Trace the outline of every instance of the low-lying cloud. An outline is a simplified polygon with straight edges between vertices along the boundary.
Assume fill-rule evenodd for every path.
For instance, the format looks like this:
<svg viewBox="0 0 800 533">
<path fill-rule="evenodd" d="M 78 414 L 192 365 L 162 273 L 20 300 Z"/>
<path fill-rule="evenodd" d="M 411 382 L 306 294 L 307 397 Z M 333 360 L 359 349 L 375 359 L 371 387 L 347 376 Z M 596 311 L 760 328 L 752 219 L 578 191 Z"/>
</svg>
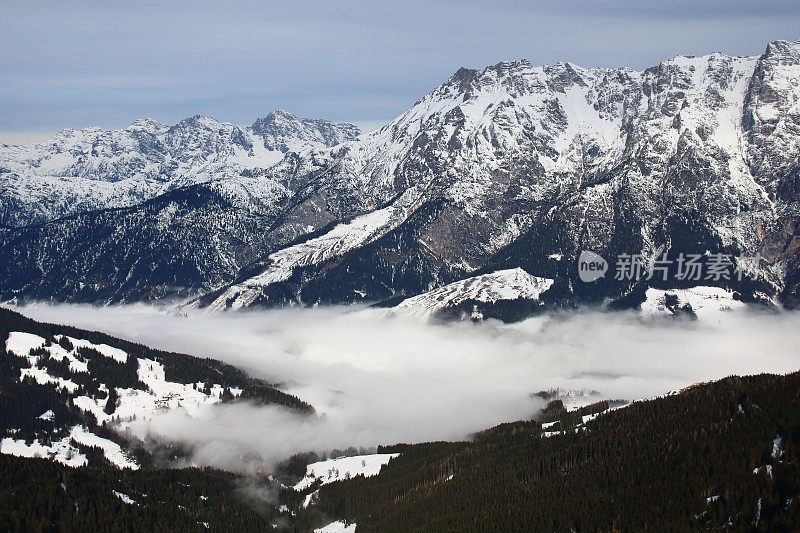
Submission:
<svg viewBox="0 0 800 533">
<path fill-rule="evenodd" d="M 694 322 L 644 321 L 632 313 L 588 312 L 537 317 L 510 326 L 495 322 L 431 325 L 400 318 L 387 318 L 384 310 L 333 308 L 171 316 L 145 305 L 106 308 L 36 305 L 22 311 L 35 319 L 100 330 L 159 348 L 218 358 L 246 369 L 254 375 L 283 384 L 283 389 L 313 404 L 320 416 L 311 418 L 298 416 L 279 408 L 239 404 L 211 407 L 194 419 L 177 410 L 138 425 L 136 430 L 189 444 L 195 449 L 194 462 L 236 470 L 274 463 L 296 452 L 407 442 L 462 439 L 476 431 L 504 422 L 532 417 L 542 405 L 531 393 L 550 388 L 598 390 L 603 398 L 640 399 L 731 374 L 784 373 L 800 369 L 800 353 L 797 348 L 800 314 L 773 314 L 724 313 L 712 320 Z"/>
</svg>

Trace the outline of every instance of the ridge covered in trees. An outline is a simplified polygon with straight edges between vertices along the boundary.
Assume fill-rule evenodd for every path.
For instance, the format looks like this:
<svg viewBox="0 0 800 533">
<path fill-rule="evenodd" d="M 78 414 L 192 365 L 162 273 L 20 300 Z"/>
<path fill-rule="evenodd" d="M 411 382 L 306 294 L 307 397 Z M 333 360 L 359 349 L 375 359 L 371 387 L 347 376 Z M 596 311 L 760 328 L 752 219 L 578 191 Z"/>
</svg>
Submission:
<svg viewBox="0 0 800 533">
<path fill-rule="evenodd" d="M 85 340 L 95 344 L 105 344 L 120 349 L 137 358 L 158 360 L 164 365 L 165 377 L 168 381 L 186 383 L 210 381 L 229 387 L 233 386 L 243 388 L 252 384 L 264 384 L 259 380 L 252 378 L 240 369 L 233 366 L 208 357 L 204 358 L 156 349 L 137 343 L 95 331 L 90 331 L 70 326 L 38 322 L 10 309 L 0 307 L 0 341 L 2 341 L 2 349 L 5 350 L 5 341 L 11 331 L 18 331 L 30 333 L 49 339 L 57 335 L 64 335 Z"/>
<path fill-rule="evenodd" d="M 313 407 L 295 396 L 287 394 L 273 385 L 249 376 L 240 369 L 215 360 L 159 350 L 97 332 L 66 326 L 38 322 L 8 309 L 0 308 L 0 437 L 24 441 L 29 446 L 35 439 L 46 445 L 68 437 L 72 427 L 83 426 L 94 434 L 117 443 L 143 467 L 151 467 L 162 462 L 162 458 L 176 458 L 186 453 L 172 444 L 138 442 L 105 426 L 94 413 L 77 405 L 77 398 L 88 397 L 96 401 L 105 401 L 102 411 L 116 420 L 120 391 L 129 389 L 148 390 L 148 386 L 140 380 L 139 365 L 142 360 L 157 361 L 163 365 L 165 381 L 194 385 L 210 396 L 212 384 L 221 385 L 220 402 L 246 401 L 284 406 L 305 413 L 313 413 Z M 44 340 L 42 345 L 31 349 L 29 353 L 16 353 L 5 350 L 10 332 L 22 332 L 37 335 Z M 101 449 L 76 442 L 72 439 L 69 444 L 86 456 L 89 466 L 110 466 Z M 50 354 L 54 347 L 64 348 L 79 364 L 85 364 L 86 372 L 74 370 L 67 358 Z M 97 349 L 102 344 L 122 350 L 128 355 L 124 362 L 104 355 Z M 36 366 L 52 377 L 49 382 L 39 382 L 30 372 L 32 365 L 30 356 L 35 356 Z M 68 337 L 88 341 L 97 347 L 74 346 Z M 233 386 L 249 393 L 243 398 L 236 398 L 231 392 Z"/>
<path fill-rule="evenodd" d="M 278 515 L 276 507 L 269 503 L 251 501 L 246 487 L 236 475 L 212 469 L 113 470 L 86 467 L 72 468 L 44 459 L 20 458 L 0 454 L 0 530 L 33 532 L 56 531 L 116 532 L 125 531 L 203 531 L 214 530 L 259 531 L 272 530 L 272 524 Z"/>
<path fill-rule="evenodd" d="M 735 531 L 766 530 L 797 531 L 800 527 L 800 372 L 784 376 L 731 377 L 718 382 L 699 385 L 674 395 L 632 404 L 585 421 L 552 405 L 549 418 L 562 433 L 546 437 L 539 421 L 507 423 L 479 434 L 470 442 L 385 446 L 378 453 L 401 453 L 372 478 L 360 476 L 305 490 L 302 495 L 319 489 L 315 503 L 296 517 L 297 528 L 311 528 L 335 519 L 357 524 L 357 531 L 685 531 L 726 528 Z M 602 401 L 585 410 L 588 415 L 603 410 Z"/>
</svg>

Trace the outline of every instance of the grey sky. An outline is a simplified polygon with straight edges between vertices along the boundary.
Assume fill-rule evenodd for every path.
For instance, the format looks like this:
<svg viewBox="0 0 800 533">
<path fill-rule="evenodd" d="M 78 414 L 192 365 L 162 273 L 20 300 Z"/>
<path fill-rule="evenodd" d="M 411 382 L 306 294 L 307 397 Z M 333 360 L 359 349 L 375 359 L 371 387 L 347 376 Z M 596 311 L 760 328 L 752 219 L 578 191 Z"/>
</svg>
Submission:
<svg viewBox="0 0 800 533">
<path fill-rule="evenodd" d="M 759 55 L 770 40 L 800 38 L 800 3 L 795 0 L 755 1 L 730 0 L 653 2 L 642 0 L 575 1 L 469 0 L 409 0 L 389 4 L 365 0 L 298 0 L 286 2 L 235 0 L 149 1 L 34 1 L 0 0 L 0 142 L 21 142 L 67 127 L 123 127 L 137 117 L 148 116 L 170 123 L 197 113 L 245 125 L 277 106 L 304 115 L 371 126 L 394 117 L 461 66 L 481 67 L 505 59 L 528 58 L 534 65 L 565 60 L 588 66 L 628 66 L 643 68 L 680 53 L 697 55 L 717 50 L 736 55 Z"/>
</svg>

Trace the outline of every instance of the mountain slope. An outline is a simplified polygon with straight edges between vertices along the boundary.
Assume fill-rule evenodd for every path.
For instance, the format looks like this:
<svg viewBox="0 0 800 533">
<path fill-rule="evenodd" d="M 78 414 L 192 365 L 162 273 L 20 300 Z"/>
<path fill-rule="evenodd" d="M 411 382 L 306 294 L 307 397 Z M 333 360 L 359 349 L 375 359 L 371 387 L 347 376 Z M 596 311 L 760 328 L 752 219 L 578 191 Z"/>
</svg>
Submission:
<svg viewBox="0 0 800 533">
<path fill-rule="evenodd" d="M 0 529 L 7 531 L 44 531 L 59 530 L 94 532 L 99 531 L 173 531 L 178 532 L 235 529 L 241 531 L 261 531 L 272 529 L 280 514 L 276 506 L 262 502 L 257 505 L 246 499 L 246 489 L 239 478 L 231 474 L 210 469 L 171 469 L 139 471 L 111 471 L 87 467 L 71 468 L 42 459 L 28 459 L 0 455 L 0 473 L 5 483 L 0 490 Z"/>
<path fill-rule="evenodd" d="M 22 146 L 0 145 L 0 224 L 19 226 L 46 221 L 85 211 L 134 205 L 175 188 L 216 179 L 232 179 L 251 176 L 281 160 L 287 152 L 332 146 L 357 137 L 361 133 L 354 125 L 300 118 L 278 109 L 257 120 L 251 127 L 244 128 L 198 115 L 167 126 L 150 119 L 137 120 L 124 130 L 107 131 L 97 128 L 61 131 L 48 141 Z"/>
<path fill-rule="evenodd" d="M 535 68 L 525 61 L 501 64 L 478 71 L 463 69 L 384 128 L 318 156 L 319 195 L 293 208 L 298 213 L 346 203 L 362 213 L 398 199 L 418 207 L 405 224 L 388 223 L 372 232 L 368 251 L 355 270 L 347 258 L 366 249 L 346 250 L 335 259 L 321 255 L 315 265 L 296 265 L 294 280 L 255 276 L 219 293 L 211 308 L 237 307 L 236 294 L 246 303 L 276 301 L 275 297 L 258 298 L 253 292 L 289 294 L 307 303 L 342 301 L 341 292 L 327 289 L 339 269 L 347 269 L 346 284 L 371 300 L 441 285 L 480 269 L 522 267 L 536 276 L 575 280 L 569 267 L 583 248 L 612 258 L 623 252 L 643 255 L 649 259 L 667 250 L 674 254 L 693 251 L 765 256 L 761 266 L 762 289 L 771 294 L 784 289 L 785 302 L 796 297 L 796 287 L 785 284 L 786 271 L 794 271 L 800 244 L 798 233 L 798 196 L 795 190 L 800 66 L 800 43 L 775 42 L 758 58 L 737 58 L 716 54 L 700 57 L 677 57 L 640 73 L 626 69 L 585 69 L 568 63 Z M 592 287 L 564 288 L 580 299 L 626 295 L 632 286 L 610 280 Z M 425 255 L 409 272 L 407 256 Z M 407 242 L 397 246 L 399 232 Z M 412 216 L 424 212 L 424 222 Z M 376 273 L 370 262 L 382 265 Z"/>
<path fill-rule="evenodd" d="M 722 528 L 736 530 L 795 530 L 800 519 L 798 438 L 800 429 L 800 373 L 781 376 L 731 377 L 718 382 L 696 385 L 678 393 L 616 409 L 604 401 L 569 414 L 557 399 L 541 414 L 545 422 L 525 421 L 505 424 L 478 434 L 471 442 L 385 446 L 378 453 L 400 453 L 374 476 L 353 478 L 304 489 L 295 500 L 318 490 L 307 508 L 299 508 L 298 527 L 336 521 L 357 525 L 357 531 L 483 531 L 487 530 L 610 531 L 695 531 Z"/>
<path fill-rule="evenodd" d="M 302 412 L 312 412 L 311 406 L 265 382 L 250 377 L 241 370 L 217 361 L 156 350 L 102 334 L 65 326 L 38 323 L 10 310 L 0 308 L 0 453 L 24 457 L 46 457 L 69 466 L 92 466 L 136 469 L 151 466 L 161 458 L 152 456 L 157 446 L 146 446 L 124 431 L 133 420 L 148 419 L 163 410 L 182 409 L 191 415 L 204 407 L 241 398 L 258 399 Z"/>
<path fill-rule="evenodd" d="M 533 277 L 521 268 L 515 268 L 467 278 L 406 299 L 391 309 L 393 315 L 423 318 L 430 318 L 450 314 L 461 314 L 474 320 L 485 319 L 484 304 L 489 304 L 488 309 L 495 309 L 503 305 L 520 305 L 524 302 L 538 302 L 540 298 L 553 285 L 553 279 Z"/>
<path fill-rule="evenodd" d="M 258 207 L 259 200 L 230 181 L 216 181 L 170 192 L 135 207 L 82 213 L 42 225 L 0 232 L 0 249 L 4 259 L 0 265 L 3 275 L 2 299 L 36 299 L 81 302 L 121 302 L 186 296 L 233 280 L 239 269 L 255 260 L 277 234 L 271 231 L 275 218 L 269 206 Z M 273 203 L 281 197 L 277 194 L 264 202 Z"/>
</svg>

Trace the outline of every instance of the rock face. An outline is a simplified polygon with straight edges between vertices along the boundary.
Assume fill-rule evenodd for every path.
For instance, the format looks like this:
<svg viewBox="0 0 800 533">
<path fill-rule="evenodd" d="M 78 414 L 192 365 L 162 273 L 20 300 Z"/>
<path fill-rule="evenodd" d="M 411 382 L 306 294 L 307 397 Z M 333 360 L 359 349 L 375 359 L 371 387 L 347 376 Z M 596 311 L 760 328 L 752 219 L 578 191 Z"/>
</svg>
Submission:
<svg viewBox="0 0 800 533">
<path fill-rule="evenodd" d="M 574 302 L 645 297 L 643 284 L 610 276 L 588 285 L 577 280 L 575 260 L 583 249 L 611 259 L 622 253 L 641 254 L 649 261 L 663 253 L 719 253 L 765 257 L 756 270 L 758 283 L 719 282 L 745 293 L 779 297 L 789 306 L 798 301 L 800 224 L 800 43 L 774 42 L 759 57 L 679 56 L 641 72 L 628 69 L 587 69 L 568 63 L 536 67 L 525 61 L 505 62 L 480 70 L 462 69 L 382 129 L 332 147 L 291 151 L 277 164 L 223 182 L 224 188 L 245 191 L 225 208 L 189 213 L 162 239 L 189 239 L 191 252 L 181 257 L 190 268 L 171 268 L 173 246 L 154 247 L 139 235 L 138 226 L 151 226 L 166 208 L 149 203 L 124 212 L 132 227 L 120 240 L 129 258 L 150 250 L 146 268 L 162 268 L 187 290 L 219 286 L 192 304 L 215 309 L 294 303 L 346 303 L 412 296 L 464 278 L 519 267 L 535 276 L 556 280 L 548 292 L 552 300 Z M 91 237 L 102 220 L 92 213 L 31 229 L 6 232 L 2 247 L 3 264 L 30 267 L 33 273 L 2 285 L 2 297 L 47 297 L 51 271 L 64 252 L 40 252 L 70 227 L 84 261 L 93 261 L 108 239 Z M 87 299 L 122 301 L 170 294 L 163 283 L 154 291 L 147 277 L 129 277 L 124 269 L 113 276 L 95 280 L 105 291 Z M 237 261 L 196 260 L 211 253 L 207 247 L 240 250 Z M 232 237 L 221 228 L 250 216 L 261 223 Z M 61 300 L 77 294 L 75 274 L 62 281 Z M 123 279 L 148 288 L 144 295 L 121 287 Z M 185 191 L 208 190 L 210 185 L 197 185 Z M 208 236 L 193 242 L 195 234 L 208 231 Z M 256 124 L 248 132 L 268 131 Z M 180 272 L 198 272 L 191 280 Z M 235 272 L 256 256 L 261 259 Z M 156 200 L 168 205 L 168 194 Z M 222 217 L 218 230 L 209 229 Z"/>
<path fill-rule="evenodd" d="M 61 131 L 48 141 L 24 146 L 0 146 L 0 223 L 11 226 L 23 226 L 95 209 L 124 207 L 138 204 L 170 190 L 191 184 L 252 175 L 282 159 L 286 153 L 312 147 L 323 148 L 356 138 L 361 133 L 356 126 L 301 118 L 279 109 L 258 120 L 248 129 L 197 115 L 169 127 L 150 119 L 137 120 L 126 129 L 107 131 L 97 128 Z"/>
<path fill-rule="evenodd" d="M 350 124 L 335 124 L 324 120 L 300 118 L 284 110 L 275 110 L 266 116 L 255 121 L 248 131 L 261 138 L 267 150 L 284 154 L 291 151 L 298 152 L 309 147 L 331 147 L 356 138 L 361 134 L 359 128 Z"/>
</svg>

